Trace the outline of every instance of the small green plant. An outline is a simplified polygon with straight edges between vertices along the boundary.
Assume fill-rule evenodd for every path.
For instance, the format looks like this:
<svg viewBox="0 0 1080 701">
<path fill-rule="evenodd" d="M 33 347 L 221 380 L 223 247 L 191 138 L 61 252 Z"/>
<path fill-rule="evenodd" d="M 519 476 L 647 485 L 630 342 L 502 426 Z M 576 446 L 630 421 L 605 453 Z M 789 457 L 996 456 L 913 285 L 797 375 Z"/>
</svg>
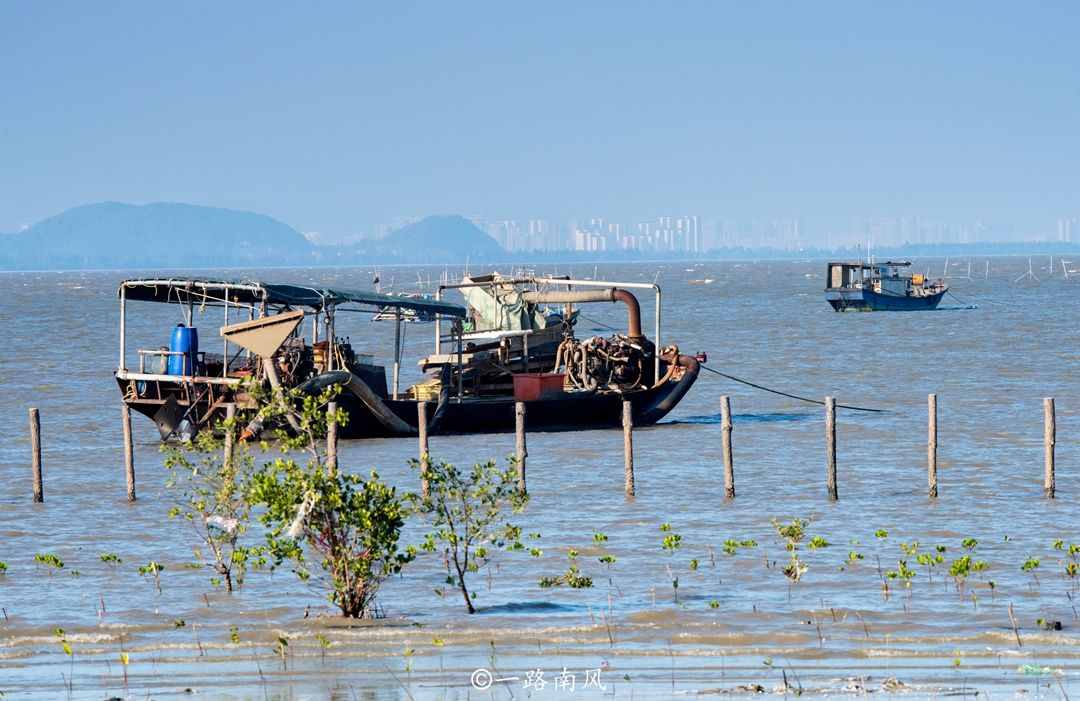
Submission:
<svg viewBox="0 0 1080 701">
<path fill-rule="evenodd" d="M 829 547 L 829 544 L 826 539 L 821 536 L 813 536 L 809 541 L 807 545 L 809 549 L 814 550 L 822 548 Z"/>
<path fill-rule="evenodd" d="M 932 576 L 933 568 L 944 563 L 944 555 L 940 552 L 922 552 L 917 554 L 916 559 L 917 563 L 925 567 L 927 571 L 928 581 L 932 582 Z"/>
<path fill-rule="evenodd" d="M 1039 585 L 1039 579 L 1038 581 L 1037 571 L 1040 565 L 1040 559 L 1029 556 L 1021 566 L 1020 570 L 1031 575 L 1037 585 Z"/>
<path fill-rule="evenodd" d="M 64 568 L 64 562 L 56 555 L 52 553 L 38 553 L 34 555 L 34 563 L 47 567 L 51 573 L 51 571 L 59 570 Z"/>
<path fill-rule="evenodd" d="M 230 626 L 230 642 L 233 644 L 240 644 L 240 637 L 239 632 L 237 626 L 233 625 L 235 626 Z"/>
<path fill-rule="evenodd" d="M 593 537 L 593 542 L 597 545 L 602 545 L 608 542 L 608 536 L 601 532 L 594 532 Z"/>
<path fill-rule="evenodd" d="M 117 553 L 109 552 L 104 552 L 99 555 L 100 561 L 114 568 L 122 563 L 122 560 Z"/>
<path fill-rule="evenodd" d="M 696 559 L 691 559 L 689 563 L 689 568 L 691 571 L 695 571 L 698 569 L 699 565 L 699 561 Z"/>
<path fill-rule="evenodd" d="M 888 538 L 888 531 L 885 529 L 877 529 L 874 534 L 879 540 L 883 540 Z"/>
<path fill-rule="evenodd" d="M 961 541 L 961 545 L 963 549 L 969 552 L 973 552 L 977 548 L 978 542 L 975 538 L 967 537 L 969 538 L 965 538 Z"/>
<path fill-rule="evenodd" d="M 319 644 L 322 661 L 325 663 L 325 655 L 327 650 L 332 646 L 332 642 L 321 633 L 321 632 L 316 634 L 316 640 Z"/>
<path fill-rule="evenodd" d="M 419 469 L 425 469 L 429 485 L 428 496 L 417 499 L 418 510 L 429 517 L 432 529 L 425 538 L 423 549 L 431 553 L 442 546 L 447 566 L 446 583 L 460 590 L 468 613 L 475 613 L 475 591 L 468 587 L 468 578 L 490 563 L 493 548 L 514 551 L 525 550 L 520 540 L 521 529 L 508 521 L 508 513 L 521 513 L 529 499 L 517 489 L 517 471 L 514 463 L 502 470 L 492 461 L 476 464 L 468 472 L 445 462 L 422 464 L 414 459 L 410 464 Z"/>
<path fill-rule="evenodd" d="M 66 637 L 64 629 L 58 627 L 54 629 L 54 636 L 61 647 L 64 653 L 70 657 L 73 657 L 73 649 Z"/>
<path fill-rule="evenodd" d="M 798 557 L 799 546 L 805 536 L 806 528 L 809 522 L 804 519 L 795 518 L 789 523 L 785 524 L 776 519 L 772 519 L 772 524 L 777 533 L 785 542 L 785 547 L 790 555 L 789 561 L 782 571 L 791 582 L 796 583 L 800 581 L 802 576 L 808 571 L 808 566 Z"/>
<path fill-rule="evenodd" d="M 915 571 L 908 567 L 906 560 L 898 560 L 897 569 L 886 571 L 885 576 L 890 579 L 903 581 L 906 588 L 911 588 L 911 582 L 916 575 Z"/>
<path fill-rule="evenodd" d="M 864 555 L 854 550 L 851 551 L 849 551 L 847 558 L 847 562 L 852 565 L 859 561 L 864 559 Z"/>
<path fill-rule="evenodd" d="M 276 654 L 278 655 L 281 660 L 283 671 L 287 669 L 286 656 L 289 643 L 287 636 L 283 633 L 279 633 L 277 637 L 274 649 Z"/>
<path fill-rule="evenodd" d="M 2 561 L 0 561 L 0 575 L 2 575 L 6 574 L 8 567 L 7 563 Z"/>
<path fill-rule="evenodd" d="M 662 539 L 661 545 L 662 549 L 666 551 L 670 554 L 675 554 L 673 553 L 680 548 L 682 539 L 681 535 L 674 533 L 670 533 Z"/>
<path fill-rule="evenodd" d="M 138 568 L 139 575 L 146 577 L 148 576 L 153 578 L 154 584 L 158 594 L 160 595 L 162 590 L 161 587 L 160 574 L 164 568 L 161 564 L 155 561 L 150 561 L 145 565 Z"/>
<path fill-rule="evenodd" d="M 708 605 L 710 609 L 719 609 L 720 607 L 720 603 L 719 601 L 714 599 L 714 600 L 709 600 Z"/>
<path fill-rule="evenodd" d="M 556 577 L 542 577 L 539 581 L 539 586 L 543 588 L 549 588 L 565 585 L 570 588 L 577 589 L 591 588 L 593 585 L 593 580 L 589 577 L 583 576 L 577 563 L 578 553 L 575 549 L 569 549 L 567 555 L 569 562 L 567 571 L 563 574 Z"/>
</svg>

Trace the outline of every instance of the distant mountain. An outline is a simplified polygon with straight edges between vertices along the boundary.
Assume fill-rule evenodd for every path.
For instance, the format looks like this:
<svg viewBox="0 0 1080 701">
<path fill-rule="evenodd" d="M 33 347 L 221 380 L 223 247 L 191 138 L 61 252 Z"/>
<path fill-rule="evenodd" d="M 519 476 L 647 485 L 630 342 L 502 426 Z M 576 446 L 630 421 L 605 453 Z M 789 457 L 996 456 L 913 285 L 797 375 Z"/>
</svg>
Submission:
<svg viewBox="0 0 1080 701">
<path fill-rule="evenodd" d="M 313 245 L 296 230 L 270 217 L 255 213 L 176 203 L 159 203 L 140 205 L 106 202 L 76 207 L 42 221 L 19 233 L 5 238 L 5 245 L 0 252 L 0 268 L 181 267 L 222 267 L 267 264 L 307 265 L 315 261 Z"/>
<path fill-rule="evenodd" d="M 384 255 L 410 262 L 443 263 L 451 262 L 459 263 L 469 259 L 475 261 L 491 261 L 504 259 L 507 253 L 495 240 L 469 220 L 456 214 L 428 217 L 393 232 L 378 243 L 378 249 Z"/>
</svg>

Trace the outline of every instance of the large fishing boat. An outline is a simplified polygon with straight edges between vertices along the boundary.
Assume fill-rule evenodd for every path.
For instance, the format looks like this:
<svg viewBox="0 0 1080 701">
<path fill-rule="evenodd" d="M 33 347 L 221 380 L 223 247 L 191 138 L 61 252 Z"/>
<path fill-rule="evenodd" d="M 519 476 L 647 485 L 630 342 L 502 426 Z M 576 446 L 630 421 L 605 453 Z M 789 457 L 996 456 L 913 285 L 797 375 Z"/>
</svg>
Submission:
<svg viewBox="0 0 1080 701">
<path fill-rule="evenodd" d="M 164 440 L 189 437 L 224 417 L 228 406 L 253 407 L 249 382 L 278 391 L 293 387 L 310 394 L 336 384 L 343 388 L 337 400 L 350 419 L 338 432 L 344 438 L 415 435 L 422 411 L 430 433 L 480 433 L 513 430 L 516 401 L 526 402 L 529 430 L 567 430 L 620 425 L 623 399 L 631 402 L 635 424 L 651 425 L 671 411 L 695 382 L 699 371 L 697 358 L 681 354 L 675 345 L 660 347 L 662 290 L 656 285 L 492 274 L 441 285 L 433 298 L 263 282 L 196 279 L 132 279 L 120 283 L 120 363 L 115 375 L 126 405 L 154 421 Z M 137 350 L 138 370 L 128 368 L 127 306 L 134 300 L 178 305 L 184 320 L 169 331 L 169 345 Z M 418 361 L 425 378 L 406 388 L 400 386 L 405 319 L 434 321 L 434 351 Z M 620 303 L 627 309 L 627 332 L 578 340 L 574 332 L 581 304 Z M 389 384 L 386 367 L 362 351 L 374 326 L 350 327 L 366 336 L 360 343 L 342 335 L 344 321 L 361 315 L 394 324 L 394 347 Z M 654 338 L 649 340 L 642 331 L 640 304 L 629 288 L 653 290 L 656 305 Z M 198 325 L 220 325 L 216 353 L 200 347 Z M 465 305 L 443 299 L 450 293 L 462 294 Z"/>
<path fill-rule="evenodd" d="M 931 310 L 935 309 L 948 289 L 943 280 L 930 281 L 925 275 L 907 272 L 912 264 L 908 261 L 882 263 L 846 262 L 828 262 L 825 298 L 836 311 L 902 311 Z"/>
</svg>

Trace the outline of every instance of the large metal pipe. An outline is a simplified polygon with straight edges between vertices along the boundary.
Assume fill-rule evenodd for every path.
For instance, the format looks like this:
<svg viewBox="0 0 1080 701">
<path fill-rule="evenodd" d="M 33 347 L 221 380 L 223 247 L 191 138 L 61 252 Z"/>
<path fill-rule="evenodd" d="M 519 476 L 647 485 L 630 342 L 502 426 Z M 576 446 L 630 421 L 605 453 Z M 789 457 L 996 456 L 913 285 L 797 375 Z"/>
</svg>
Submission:
<svg viewBox="0 0 1080 701">
<path fill-rule="evenodd" d="M 643 338 L 641 327 L 641 317 L 640 306 L 635 296 L 629 291 L 618 288 L 606 288 L 608 289 L 590 290 L 560 291 L 556 290 L 527 292 L 522 293 L 522 299 L 529 303 L 547 303 L 554 304 L 604 302 L 622 302 L 628 307 L 628 325 L 627 336 L 634 340 Z"/>
</svg>

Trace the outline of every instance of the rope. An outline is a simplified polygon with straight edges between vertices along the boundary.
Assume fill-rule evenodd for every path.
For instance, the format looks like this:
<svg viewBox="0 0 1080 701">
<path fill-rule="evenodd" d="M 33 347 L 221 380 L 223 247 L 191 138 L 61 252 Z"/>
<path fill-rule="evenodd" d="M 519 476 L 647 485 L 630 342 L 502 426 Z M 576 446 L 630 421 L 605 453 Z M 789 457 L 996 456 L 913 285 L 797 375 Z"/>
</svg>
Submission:
<svg viewBox="0 0 1080 701">
<path fill-rule="evenodd" d="M 823 406 L 824 402 L 822 401 L 796 395 L 773 389 L 724 373 L 709 367 L 701 362 L 700 367 L 721 377 L 761 390 L 771 393 L 805 402 Z M 837 404 L 837 408 L 847 409 L 857 411 L 877 413 L 886 413 L 888 410 Z"/>
</svg>

